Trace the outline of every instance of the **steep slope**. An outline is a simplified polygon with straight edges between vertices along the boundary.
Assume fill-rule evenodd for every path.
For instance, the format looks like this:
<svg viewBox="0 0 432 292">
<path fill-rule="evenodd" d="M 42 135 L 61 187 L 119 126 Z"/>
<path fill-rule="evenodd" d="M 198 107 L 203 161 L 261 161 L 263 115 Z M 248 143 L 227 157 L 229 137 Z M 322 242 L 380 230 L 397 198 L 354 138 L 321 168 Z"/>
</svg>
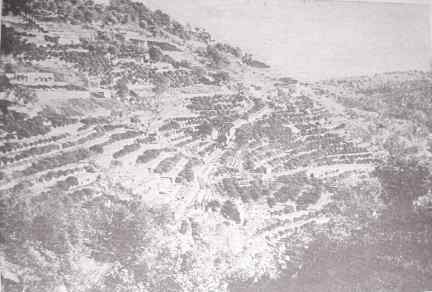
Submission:
<svg viewBox="0 0 432 292">
<path fill-rule="evenodd" d="M 317 99 L 325 108 L 344 117 L 341 124 L 337 128 L 341 131 L 353 134 L 359 139 L 369 144 L 368 149 L 378 158 L 372 175 L 378 182 L 379 190 L 374 189 L 363 180 L 357 182 L 357 186 L 345 184 L 344 199 L 335 200 L 335 204 L 343 215 L 334 222 L 340 226 L 348 218 L 354 218 L 355 226 L 347 236 L 334 238 L 330 236 L 334 231 L 333 227 L 316 236 L 309 246 L 302 258 L 302 267 L 292 273 L 284 273 L 276 279 L 264 279 L 255 284 L 249 281 L 234 282 L 231 287 L 231 291 L 410 291 L 427 290 L 432 284 L 430 254 L 432 236 L 430 230 L 432 220 L 431 147 L 432 136 L 430 131 L 431 73 L 414 72 L 397 72 L 336 80 L 323 81 L 309 86 L 309 94 Z M 377 202 L 369 195 L 375 192 L 379 193 L 378 198 L 382 208 L 378 213 L 370 214 L 377 211 Z"/>
<path fill-rule="evenodd" d="M 1 217 L 0 233 L 3 282 L 7 291 L 182 291 L 226 291 L 243 282 L 248 283 L 264 279 L 289 279 L 294 292 L 314 265 L 312 259 L 323 246 L 343 246 L 375 224 L 378 229 L 386 213 L 406 210 L 407 217 L 414 214 L 425 221 L 429 217 L 415 213 L 413 201 L 425 207 L 431 188 L 429 166 L 415 164 L 421 157 L 430 162 L 430 157 L 396 153 L 398 157 L 410 157 L 412 165 L 389 159 L 392 153 L 376 132 L 359 133 L 365 122 L 335 94 L 329 84 L 303 84 L 289 78 L 274 77 L 265 65 L 229 45 L 217 43 L 203 30 L 185 27 L 160 11 L 152 11 L 141 4 L 124 0 L 104 6 L 88 1 L 24 1 L 22 5 L 6 6 L 3 24 L 1 95 L 0 197 Z M 393 171 L 407 168 L 418 181 L 411 182 L 418 191 L 405 198 L 405 192 L 398 201 L 387 198 L 388 188 L 394 191 L 394 181 L 384 179 L 399 175 Z M 425 280 L 431 273 L 428 261 L 423 271 Z M 341 287 L 352 285 L 348 274 Z M 321 288 L 330 285 L 323 280 Z"/>
</svg>

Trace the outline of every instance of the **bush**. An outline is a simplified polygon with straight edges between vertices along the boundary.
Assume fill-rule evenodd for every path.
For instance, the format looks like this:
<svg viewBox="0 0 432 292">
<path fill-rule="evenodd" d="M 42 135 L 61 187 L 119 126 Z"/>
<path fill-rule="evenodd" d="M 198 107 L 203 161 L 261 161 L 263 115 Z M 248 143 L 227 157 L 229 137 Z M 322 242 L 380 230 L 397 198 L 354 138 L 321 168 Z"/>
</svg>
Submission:
<svg viewBox="0 0 432 292">
<path fill-rule="evenodd" d="M 173 167 L 180 161 L 181 157 L 177 155 L 175 156 L 166 158 L 161 161 L 155 169 L 154 171 L 157 173 L 161 174 L 166 173 L 172 170 Z"/>
<path fill-rule="evenodd" d="M 228 82 L 230 80 L 230 76 L 228 72 L 222 71 L 221 71 L 214 74 L 213 77 L 214 78 L 216 83 L 220 85 L 221 84 Z"/>
<path fill-rule="evenodd" d="M 223 205 L 221 210 L 221 214 L 226 218 L 235 222 L 238 224 L 241 222 L 240 215 L 240 214 L 235 204 L 230 201 L 226 201 Z"/>
<path fill-rule="evenodd" d="M 113 158 L 117 159 L 122 157 L 128 154 L 136 151 L 140 149 L 140 145 L 136 143 L 135 144 L 127 145 L 125 145 L 122 149 L 118 151 L 113 154 Z"/>
<path fill-rule="evenodd" d="M 37 101 L 37 97 L 35 92 L 26 87 L 22 87 L 20 86 L 15 88 L 15 94 L 19 100 L 20 99 L 25 104 L 32 104 L 36 102 Z"/>
<path fill-rule="evenodd" d="M 23 52 L 28 51 L 30 46 L 24 41 L 22 41 L 19 35 L 13 28 L 2 25 L 2 32 L 1 49 L 1 53 L 7 55 L 17 55 Z"/>
<path fill-rule="evenodd" d="M 214 46 L 207 46 L 206 55 L 209 58 L 211 66 L 217 67 L 218 68 L 223 67 L 229 64 L 228 60 L 224 57 L 222 53 Z"/>
<path fill-rule="evenodd" d="M 182 51 L 174 45 L 170 44 L 172 43 L 165 42 L 149 41 L 149 45 L 153 47 L 157 47 L 161 49 L 161 50 L 168 51 Z"/>
<path fill-rule="evenodd" d="M 28 14 L 30 10 L 30 3 L 32 2 L 25 0 L 4 0 L 3 3 L 3 12 L 2 10 L 3 15 L 7 15 L 9 13 L 16 14 L 14 15 L 24 14 Z"/>
<path fill-rule="evenodd" d="M 4 91 L 10 88 L 11 88 L 12 84 L 11 86 L 9 79 L 4 75 L 1 75 L 0 78 L 0 91 Z"/>
<path fill-rule="evenodd" d="M 170 25 L 171 20 L 168 14 L 165 13 L 160 10 L 156 10 L 153 14 L 153 18 L 156 24 L 161 25 L 159 26 L 169 27 Z"/>
<path fill-rule="evenodd" d="M 129 92 L 128 86 L 127 85 L 128 81 L 126 77 L 124 77 L 117 81 L 115 88 L 117 92 L 117 94 L 121 97 L 126 97 Z"/>
<path fill-rule="evenodd" d="M 161 62 L 164 56 L 161 50 L 158 48 L 151 46 L 150 46 L 149 50 L 149 54 L 151 61 L 156 62 Z"/>
<path fill-rule="evenodd" d="M 242 52 L 240 48 L 235 48 L 227 44 L 218 43 L 215 45 L 218 50 L 228 53 L 238 58 L 241 58 L 242 56 Z"/>
<path fill-rule="evenodd" d="M 147 163 L 156 158 L 160 155 L 161 151 L 156 149 L 152 149 L 144 151 L 144 153 L 138 157 L 136 163 L 139 164 L 143 164 Z"/>
<path fill-rule="evenodd" d="M 212 130 L 213 130 L 212 126 L 209 121 L 204 121 L 203 123 L 199 125 L 197 129 L 200 136 L 205 137 L 210 136 L 212 134 Z"/>
<path fill-rule="evenodd" d="M 413 210 L 413 201 L 420 197 L 425 195 L 432 186 L 432 177 L 427 167 L 421 165 L 414 161 L 391 160 L 387 164 L 377 168 L 376 173 L 384 189 L 383 196 L 383 201 L 391 207 L 390 209 L 401 217 L 405 215 L 410 214 Z"/>
<path fill-rule="evenodd" d="M 154 87 L 154 92 L 159 95 L 163 93 L 167 90 L 168 90 L 170 84 L 170 80 L 165 76 L 161 74 L 156 74 L 155 78 L 154 79 L 155 89 Z"/>
</svg>

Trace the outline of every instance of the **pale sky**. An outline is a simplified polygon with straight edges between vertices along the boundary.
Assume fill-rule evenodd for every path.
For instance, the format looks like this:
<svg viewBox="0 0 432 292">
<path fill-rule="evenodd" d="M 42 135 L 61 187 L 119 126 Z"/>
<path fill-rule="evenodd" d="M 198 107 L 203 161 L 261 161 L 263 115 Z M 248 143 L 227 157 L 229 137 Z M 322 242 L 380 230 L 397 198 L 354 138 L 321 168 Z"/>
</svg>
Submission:
<svg viewBox="0 0 432 292">
<path fill-rule="evenodd" d="M 276 71 L 302 79 L 323 79 L 335 77 L 358 75 L 401 70 L 428 69 L 432 50 L 428 7 L 423 5 L 390 4 L 376 3 L 349 3 L 345 2 L 280 0 L 189 0 L 175 1 L 171 0 L 143 0 L 151 8 L 159 8 L 178 19 L 207 29 L 216 39 L 240 46 L 271 65 Z"/>
<path fill-rule="evenodd" d="M 279 0 L 142 0 L 150 9 L 161 9 L 182 22 L 205 28 L 217 39 L 240 47 L 269 64 L 280 73 L 306 80 L 358 75 L 401 70 L 428 69 L 432 53 L 431 45 L 431 23 L 429 19 L 430 9 L 425 5 L 419 5 L 347 2 L 343 1 Z M 428 3 L 428 0 L 407 0 L 403 2 Z M 402 0 L 389 0 L 388 3 Z"/>
</svg>

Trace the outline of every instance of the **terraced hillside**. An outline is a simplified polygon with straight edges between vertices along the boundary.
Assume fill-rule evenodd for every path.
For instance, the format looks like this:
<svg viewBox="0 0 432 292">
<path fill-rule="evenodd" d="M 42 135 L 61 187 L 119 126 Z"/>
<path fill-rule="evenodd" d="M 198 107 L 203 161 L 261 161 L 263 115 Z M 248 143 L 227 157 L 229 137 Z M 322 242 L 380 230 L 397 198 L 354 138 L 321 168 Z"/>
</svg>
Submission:
<svg viewBox="0 0 432 292">
<path fill-rule="evenodd" d="M 2 285 L 6 291 L 353 291 L 412 291 L 432 286 L 430 214 L 432 181 L 430 172 L 431 144 L 429 113 L 431 80 L 430 73 L 416 72 L 375 76 L 366 82 L 363 78 L 309 84 L 273 75 L 267 66 L 237 48 L 216 42 L 203 30 L 184 26 L 160 11 L 152 11 L 141 4 L 124 0 L 113 1 L 105 6 L 88 1 L 28 1 L 21 5 L 5 5 L 3 20 L 0 107 L 0 245 Z"/>
</svg>

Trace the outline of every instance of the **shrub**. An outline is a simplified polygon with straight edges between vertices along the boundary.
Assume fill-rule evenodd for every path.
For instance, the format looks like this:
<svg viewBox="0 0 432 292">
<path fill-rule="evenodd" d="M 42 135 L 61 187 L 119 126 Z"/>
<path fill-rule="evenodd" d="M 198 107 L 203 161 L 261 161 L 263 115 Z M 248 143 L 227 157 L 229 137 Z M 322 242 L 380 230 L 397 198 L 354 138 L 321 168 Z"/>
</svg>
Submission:
<svg viewBox="0 0 432 292">
<path fill-rule="evenodd" d="M 128 154 L 136 151 L 140 149 L 140 145 L 136 143 L 129 145 L 125 145 L 122 149 L 114 153 L 113 156 L 116 160 L 117 159 L 124 156 Z"/>
<path fill-rule="evenodd" d="M 26 0 L 4 0 L 3 3 L 3 9 L 2 13 L 5 14 L 11 13 L 16 15 L 23 14 L 28 14 L 30 10 L 30 6 L 31 2 Z"/>
<path fill-rule="evenodd" d="M 216 47 L 217 46 L 209 46 L 211 45 L 207 46 L 206 55 L 209 58 L 211 66 L 217 67 L 218 68 L 223 67 L 229 64 L 229 62 L 223 55 Z"/>
<path fill-rule="evenodd" d="M 165 13 L 160 10 L 156 10 L 153 14 L 153 18 L 156 24 L 167 27 L 170 25 L 171 20 L 168 14 Z"/>
<path fill-rule="evenodd" d="M 413 201 L 422 196 L 425 195 L 432 186 L 432 177 L 427 167 L 421 165 L 414 161 L 391 160 L 387 164 L 377 168 L 376 173 L 384 189 L 383 196 L 383 201 L 392 207 L 390 208 L 401 217 L 405 215 L 410 214 L 413 210 Z"/>
<path fill-rule="evenodd" d="M 26 87 L 22 87 L 20 86 L 15 88 L 15 95 L 25 104 L 31 104 L 36 102 L 37 101 L 37 97 L 35 92 Z"/>
<path fill-rule="evenodd" d="M 12 87 L 11 86 L 9 79 L 5 76 L 5 75 L 1 75 L 0 78 L 0 91 L 4 91 Z"/>
<path fill-rule="evenodd" d="M 143 164 L 147 163 L 152 160 L 156 158 L 160 155 L 161 151 L 156 149 L 152 149 L 144 151 L 144 153 L 138 157 L 136 162 L 139 164 Z"/>
<path fill-rule="evenodd" d="M 150 46 L 149 50 L 149 54 L 151 61 L 156 62 L 161 62 L 164 56 L 161 50 L 160 49 L 153 46 Z"/>
<path fill-rule="evenodd" d="M 230 80 L 230 76 L 228 72 L 222 71 L 221 71 L 214 74 L 213 77 L 214 78 L 216 83 L 220 85 L 220 84 L 228 82 Z"/>
<path fill-rule="evenodd" d="M 149 45 L 153 47 L 157 47 L 161 49 L 161 50 L 168 51 L 182 51 L 174 45 L 170 44 L 172 43 L 165 42 L 149 41 Z"/>
<path fill-rule="evenodd" d="M 155 84 L 154 92 L 159 95 L 163 93 L 167 90 L 168 90 L 170 83 L 170 79 L 165 76 L 162 74 L 156 74 L 156 75 L 154 78 L 154 86 Z"/>
<path fill-rule="evenodd" d="M 223 205 L 221 209 L 221 213 L 224 217 L 237 223 L 238 225 L 241 221 L 240 216 L 240 214 L 235 204 L 230 201 L 226 201 Z"/>
<path fill-rule="evenodd" d="M 9 55 L 17 55 L 21 53 L 29 50 L 30 45 L 21 39 L 19 35 L 13 28 L 2 25 L 2 31 L 1 50 L 2 54 Z"/>
</svg>

